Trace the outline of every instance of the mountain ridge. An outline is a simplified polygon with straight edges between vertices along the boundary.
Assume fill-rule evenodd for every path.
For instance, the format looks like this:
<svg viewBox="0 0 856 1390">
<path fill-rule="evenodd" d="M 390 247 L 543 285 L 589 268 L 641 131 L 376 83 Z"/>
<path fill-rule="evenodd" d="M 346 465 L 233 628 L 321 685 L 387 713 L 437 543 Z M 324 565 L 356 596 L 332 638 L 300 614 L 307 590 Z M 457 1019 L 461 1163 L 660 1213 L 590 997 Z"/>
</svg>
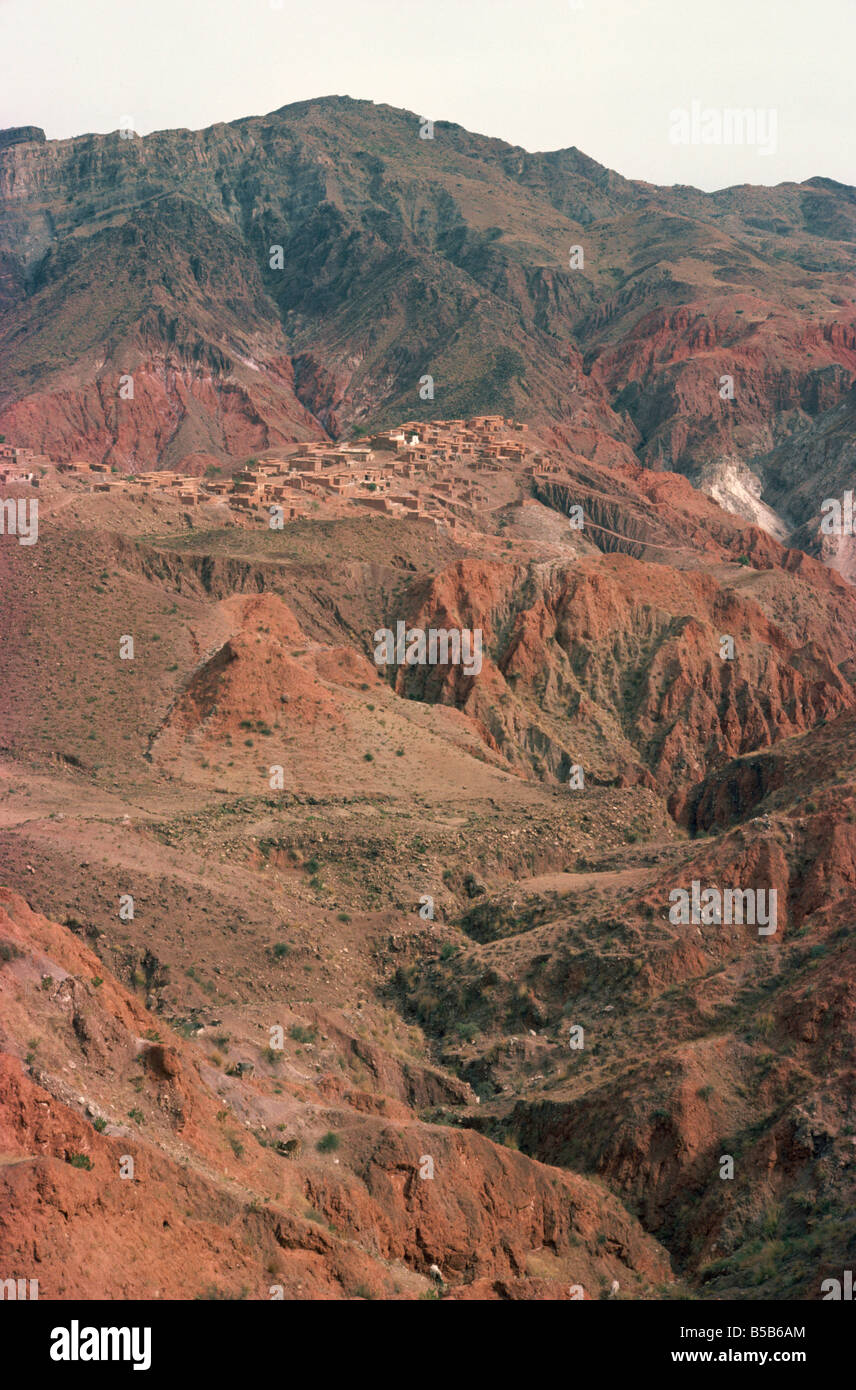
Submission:
<svg viewBox="0 0 856 1390">
<path fill-rule="evenodd" d="M 856 302 L 851 269 L 856 241 L 856 189 L 822 176 L 768 187 L 743 184 L 713 192 L 625 179 L 575 148 L 536 153 L 440 119 L 431 126 L 404 109 L 338 95 L 307 100 L 196 131 L 117 132 L 44 142 L 37 127 L 11 128 L 16 142 L 0 146 L 0 428 L 14 442 L 61 460 L 81 455 L 128 473 L 151 467 L 194 470 L 200 457 L 228 467 L 281 443 L 351 435 L 400 422 L 503 413 L 555 432 L 556 443 L 584 456 L 593 447 L 619 465 L 629 450 L 643 467 L 681 472 L 719 501 L 849 574 L 856 573 L 852 537 L 831 548 L 819 529 L 827 442 L 838 438 L 856 376 Z M 130 377 L 134 399 L 119 393 Z"/>
</svg>

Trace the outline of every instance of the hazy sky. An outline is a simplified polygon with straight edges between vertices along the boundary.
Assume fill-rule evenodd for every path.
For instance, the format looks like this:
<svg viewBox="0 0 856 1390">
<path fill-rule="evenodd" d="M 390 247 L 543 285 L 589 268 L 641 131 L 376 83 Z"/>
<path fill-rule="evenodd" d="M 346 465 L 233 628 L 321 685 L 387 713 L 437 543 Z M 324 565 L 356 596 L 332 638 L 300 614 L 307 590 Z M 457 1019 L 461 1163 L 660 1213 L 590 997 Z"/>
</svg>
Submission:
<svg viewBox="0 0 856 1390">
<path fill-rule="evenodd" d="M 194 128 L 269 111 L 293 101 L 334 93 L 389 103 L 538 151 L 575 146 L 626 176 L 712 188 L 740 182 L 768 183 L 823 175 L 856 185 L 856 142 L 852 115 L 856 0 L 515 0 L 234 0 L 0 0 L 0 126 L 39 124 L 51 139 L 116 129 L 128 117 L 138 132 L 181 126 Z M 746 120 L 733 143 L 710 143 L 727 107 L 758 112 L 754 137 Z M 686 127 L 670 112 L 686 110 Z"/>
</svg>

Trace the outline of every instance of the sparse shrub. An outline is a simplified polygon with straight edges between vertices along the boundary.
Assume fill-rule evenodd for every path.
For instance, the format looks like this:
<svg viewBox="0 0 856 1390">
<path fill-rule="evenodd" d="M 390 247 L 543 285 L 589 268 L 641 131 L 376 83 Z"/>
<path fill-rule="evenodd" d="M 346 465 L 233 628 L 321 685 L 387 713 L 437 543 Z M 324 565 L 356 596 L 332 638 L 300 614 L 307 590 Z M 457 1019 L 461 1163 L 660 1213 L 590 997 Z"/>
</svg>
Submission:
<svg viewBox="0 0 856 1390">
<path fill-rule="evenodd" d="M 778 1231 L 781 1218 L 781 1209 L 778 1204 L 772 1203 L 765 1211 L 762 1221 L 762 1229 L 764 1236 L 770 1239 L 776 1235 Z"/>
</svg>

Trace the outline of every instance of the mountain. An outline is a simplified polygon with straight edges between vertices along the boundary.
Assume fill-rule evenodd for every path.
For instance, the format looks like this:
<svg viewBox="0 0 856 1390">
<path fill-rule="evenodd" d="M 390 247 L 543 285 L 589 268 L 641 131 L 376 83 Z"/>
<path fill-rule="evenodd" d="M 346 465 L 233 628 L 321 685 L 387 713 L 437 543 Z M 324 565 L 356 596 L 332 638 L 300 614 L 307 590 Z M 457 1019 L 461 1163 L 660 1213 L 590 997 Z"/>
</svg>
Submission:
<svg viewBox="0 0 856 1390">
<path fill-rule="evenodd" d="M 855 423 L 854 191 L 828 181 L 706 193 L 624 180 L 575 150 L 535 155 L 437 121 L 428 140 L 416 115 L 336 96 L 206 130 L 48 141 L 32 126 L 0 133 L 0 469 L 5 497 L 0 563 L 0 1276 L 39 1279 L 41 1298 L 812 1300 L 855 1259 L 856 596 L 853 540 L 820 530 L 822 503 L 851 487 Z M 397 632 L 478 638 L 479 661 L 377 659 L 380 638 Z M 687 922 L 670 905 L 698 889 L 721 896 L 719 908 Z M 768 933 L 743 915 L 766 899 Z M 30 535 L 10 524 L 30 507 Z"/>
<path fill-rule="evenodd" d="M 347 433 L 405 419 L 445 418 L 497 411 L 549 426 L 571 448 L 595 434 L 615 459 L 630 451 L 649 468 L 683 471 L 744 515 L 755 516 L 755 492 L 767 484 L 781 534 L 815 521 L 821 501 L 784 461 L 795 451 L 804 458 L 835 429 L 856 372 L 856 294 L 852 283 L 856 190 L 822 178 L 770 188 L 738 187 L 711 193 L 626 180 L 574 149 L 536 155 L 439 120 L 430 139 L 416 114 L 345 97 L 327 97 L 197 132 L 166 131 L 139 138 L 126 131 L 51 142 L 29 127 L 0 139 L 0 427 L 9 438 L 60 458 L 80 453 L 120 467 L 179 466 L 192 455 L 224 461 L 289 440 Z M 133 374 L 134 401 L 119 395 L 121 375 Z M 420 398 L 420 380 L 433 377 L 433 399 Z"/>
</svg>

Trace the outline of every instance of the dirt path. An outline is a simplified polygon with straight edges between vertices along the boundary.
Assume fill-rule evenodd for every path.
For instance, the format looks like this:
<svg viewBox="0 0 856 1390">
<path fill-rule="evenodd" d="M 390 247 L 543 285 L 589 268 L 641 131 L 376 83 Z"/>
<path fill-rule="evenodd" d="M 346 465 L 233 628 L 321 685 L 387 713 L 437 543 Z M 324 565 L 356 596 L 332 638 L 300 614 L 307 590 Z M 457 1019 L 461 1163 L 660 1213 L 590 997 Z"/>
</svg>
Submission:
<svg viewBox="0 0 856 1390">
<path fill-rule="evenodd" d="M 647 865 L 630 869 L 604 872 L 572 873 L 559 872 L 539 875 L 531 878 L 516 881 L 512 886 L 514 891 L 534 895 L 544 895 L 552 892 L 563 894 L 588 890 L 592 888 L 616 888 L 638 882 L 651 867 Z"/>
</svg>

